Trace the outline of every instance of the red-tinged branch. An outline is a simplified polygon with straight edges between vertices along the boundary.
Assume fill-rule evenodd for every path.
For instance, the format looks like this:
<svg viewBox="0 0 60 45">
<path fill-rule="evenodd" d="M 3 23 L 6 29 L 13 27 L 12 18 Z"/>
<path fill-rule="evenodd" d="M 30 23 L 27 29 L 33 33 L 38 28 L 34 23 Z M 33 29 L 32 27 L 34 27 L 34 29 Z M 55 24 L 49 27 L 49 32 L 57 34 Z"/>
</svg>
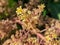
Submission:
<svg viewBox="0 0 60 45">
<path fill-rule="evenodd" d="M 46 42 L 47 42 L 45 38 L 42 34 L 39 33 L 34 30 L 29 32 L 33 33 Z"/>
<path fill-rule="evenodd" d="M 30 31 L 30 32 L 35 34 L 40 38 L 45 41 L 46 41 L 45 37 L 41 34 L 36 32 L 37 31 Z M 17 23 L 22 24 L 24 23 L 19 20 L 16 20 Z"/>
<path fill-rule="evenodd" d="M 40 33 L 36 33 L 36 35 L 46 42 L 46 41 L 45 37 L 41 34 Z"/>
</svg>

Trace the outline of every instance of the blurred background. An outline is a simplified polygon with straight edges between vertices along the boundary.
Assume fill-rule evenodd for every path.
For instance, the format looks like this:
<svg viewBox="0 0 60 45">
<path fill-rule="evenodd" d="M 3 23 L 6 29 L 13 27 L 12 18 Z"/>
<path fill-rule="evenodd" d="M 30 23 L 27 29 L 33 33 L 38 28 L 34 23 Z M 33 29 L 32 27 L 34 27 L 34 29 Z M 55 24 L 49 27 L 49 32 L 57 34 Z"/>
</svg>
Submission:
<svg viewBox="0 0 60 45">
<path fill-rule="evenodd" d="M 30 9 L 36 7 L 37 5 L 42 3 L 46 5 L 44 6 L 46 6 L 44 12 L 43 10 L 43 15 L 47 15 L 54 18 L 59 19 L 60 19 L 60 0 L 0 0 L 0 21 L 2 19 L 11 18 L 17 15 L 15 13 L 17 7 L 21 5 L 21 6 L 25 7 Z M 27 6 L 28 6 L 29 7 L 27 7 Z"/>
</svg>

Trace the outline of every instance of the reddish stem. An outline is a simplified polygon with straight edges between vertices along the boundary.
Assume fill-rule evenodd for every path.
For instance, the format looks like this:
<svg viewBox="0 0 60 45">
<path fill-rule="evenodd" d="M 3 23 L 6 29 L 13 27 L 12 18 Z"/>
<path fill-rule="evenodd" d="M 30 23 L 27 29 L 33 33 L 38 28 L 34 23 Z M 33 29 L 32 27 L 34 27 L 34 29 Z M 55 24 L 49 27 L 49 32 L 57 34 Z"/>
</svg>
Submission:
<svg viewBox="0 0 60 45">
<path fill-rule="evenodd" d="M 35 34 L 43 40 L 46 41 L 45 37 L 41 34 L 39 33 L 37 33 Z"/>
</svg>

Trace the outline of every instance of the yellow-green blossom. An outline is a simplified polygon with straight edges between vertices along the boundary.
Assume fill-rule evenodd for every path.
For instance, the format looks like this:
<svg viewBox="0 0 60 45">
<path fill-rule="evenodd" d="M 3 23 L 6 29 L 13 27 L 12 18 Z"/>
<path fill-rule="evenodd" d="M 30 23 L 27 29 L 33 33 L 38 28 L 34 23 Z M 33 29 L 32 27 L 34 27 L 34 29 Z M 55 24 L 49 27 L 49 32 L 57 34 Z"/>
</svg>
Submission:
<svg viewBox="0 0 60 45">
<path fill-rule="evenodd" d="M 45 5 L 43 4 L 39 5 L 41 6 L 37 6 L 40 7 L 42 9 L 46 8 L 45 7 Z"/>
<path fill-rule="evenodd" d="M 23 10 L 21 6 L 19 8 L 18 6 L 16 13 L 17 13 L 17 17 L 21 20 L 24 21 L 28 18 L 26 17 L 30 17 L 29 16 L 31 13 L 32 12 L 24 8 Z"/>
<path fill-rule="evenodd" d="M 40 4 L 42 5 L 38 5 L 38 9 L 39 8 L 41 12 L 44 10 L 45 6 L 44 4 Z"/>
<path fill-rule="evenodd" d="M 16 15 L 22 14 L 23 10 L 21 6 L 19 8 L 18 6 L 16 13 L 18 14 Z"/>
<path fill-rule="evenodd" d="M 28 15 L 26 14 L 22 15 L 24 14 L 18 16 L 20 20 L 25 21 L 27 19 Z"/>
<path fill-rule="evenodd" d="M 31 37 L 26 40 L 33 43 L 35 43 L 37 42 L 37 38 L 33 37 Z"/>
<path fill-rule="evenodd" d="M 52 39 L 48 36 L 45 37 L 47 41 L 50 41 Z"/>
</svg>

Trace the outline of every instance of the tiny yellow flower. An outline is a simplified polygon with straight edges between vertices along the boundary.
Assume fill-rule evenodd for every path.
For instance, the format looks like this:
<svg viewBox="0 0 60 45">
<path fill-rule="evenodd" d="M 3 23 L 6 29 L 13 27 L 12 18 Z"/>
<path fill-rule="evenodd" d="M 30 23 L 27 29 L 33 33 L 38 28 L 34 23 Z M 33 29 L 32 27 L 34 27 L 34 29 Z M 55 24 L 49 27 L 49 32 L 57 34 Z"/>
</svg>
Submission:
<svg viewBox="0 0 60 45">
<path fill-rule="evenodd" d="M 18 6 L 16 13 L 18 14 L 16 15 L 22 14 L 23 10 L 21 6 L 19 8 Z"/>
<path fill-rule="evenodd" d="M 28 11 L 28 14 L 31 14 L 31 11 Z"/>
<path fill-rule="evenodd" d="M 44 9 L 45 7 L 44 3 L 43 5 L 42 3 L 40 6 L 41 9 Z"/>
<path fill-rule="evenodd" d="M 26 13 L 27 11 L 27 9 L 23 9 L 23 13 Z"/>
<path fill-rule="evenodd" d="M 25 21 L 27 19 L 28 15 L 26 14 L 22 14 L 24 15 L 17 16 L 21 19 L 19 20 Z"/>
<path fill-rule="evenodd" d="M 30 37 L 30 39 L 29 37 L 27 41 L 34 43 L 38 42 L 36 41 L 38 40 L 34 37 Z"/>
<path fill-rule="evenodd" d="M 48 36 L 45 37 L 47 41 L 51 40 L 52 39 Z"/>
<path fill-rule="evenodd" d="M 46 5 L 42 4 L 37 7 L 42 11 L 44 10 L 45 6 Z"/>
<path fill-rule="evenodd" d="M 53 38 L 57 38 L 57 34 L 53 34 L 53 36 L 52 34 Z"/>
<path fill-rule="evenodd" d="M 17 45 L 17 43 L 14 43 L 14 45 Z"/>
<path fill-rule="evenodd" d="M 45 5 L 43 4 L 41 4 L 41 7 L 45 8 Z"/>
<path fill-rule="evenodd" d="M 34 16 L 33 19 L 38 19 L 39 16 Z"/>
</svg>

